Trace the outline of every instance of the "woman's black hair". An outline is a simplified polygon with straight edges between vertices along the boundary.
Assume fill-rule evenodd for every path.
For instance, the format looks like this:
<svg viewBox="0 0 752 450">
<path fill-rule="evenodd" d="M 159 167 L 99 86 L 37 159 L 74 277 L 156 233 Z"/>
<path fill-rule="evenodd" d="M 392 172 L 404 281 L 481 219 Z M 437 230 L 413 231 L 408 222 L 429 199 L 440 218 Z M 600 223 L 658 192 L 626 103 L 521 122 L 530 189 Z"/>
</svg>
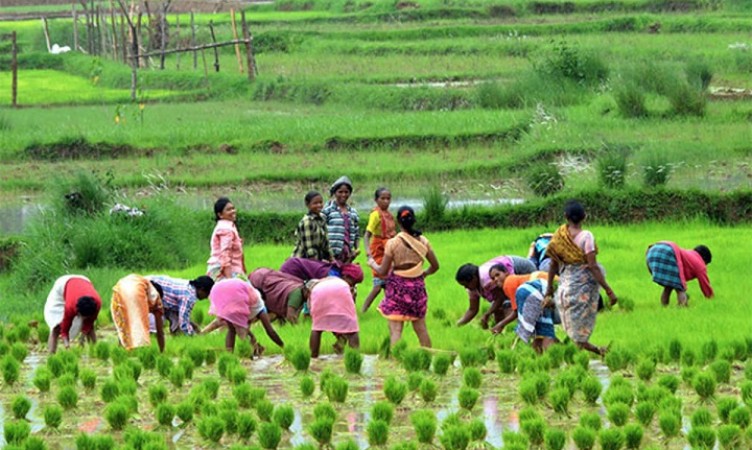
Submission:
<svg viewBox="0 0 752 450">
<path fill-rule="evenodd" d="M 206 293 L 210 292 L 214 284 L 214 280 L 210 277 L 205 275 L 202 275 L 193 280 L 189 281 L 189 284 L 197 290 L 204 290 Z"/>
<path fill-rule="evenodd" d="M 149 281 L 158 293 L 161 300 L 164 296 L 164 293 L 163 288 L 161 285 L 153 281 Z"/>
<path fill-rule="evenodd" d="M 304 198 L 306 206 L 307 206 L 312 202 L 314 198 L 318 196 L 320 197 L 322 195 L 317 191 L 309 191 L 305 196 Z"/>
<path fill-rule="evenodd" d="M 508 271 L 507 267 L 505 265 L 501 264 L 496 264 L 489 268 L 489 274 L 491 270 L 495 269 L 501 272 L 507 273 Z"/>
<path fill-rule="evenodd" d="M 409 234 L 414 237 L 419 237 L 422 233 L 421 231 L 414 228 L 415 222 L 416 224 L 416 219 L 414 211 L 411 207 L 405 205 L 398 208 L 397 218 L 398 222 L 403 230 Z"/>
<path fill-rule="evenodd" d="M 582 204 L 575 200 L 569 200 L 565 205 L 564 209 L 565 217 L 573 223 L 578 224 L 582 222 L 585 218 L 586 214 L 585 209 Z"/>
<path fill-rule="evenodd" d="M 227 204 L 231 203 L 230 199 L 227 197 L 221 197 L 214 203 L 214 208 L 215 220 L 219 220 L 219 216 L 222 212 L 226 206 Z"/>
<path fill-rule="evenodd" d="M 76 305 L 77 313 L 85 317 L 90 317 L 94 315 L 98 312 L 98 308 L 96 302 L 94 298 L 90 296 L 83 296 L 78 298 Z"/>
<path fill-rule="evenodd" d="M 374 200 L 378 200 L 379 197 L 385 192 L 391 192 L 385 187 L 378 187 L 380 188 L 376 189 L 374 196 Z"/>
<path fill-rule="evenodd" d="M 459 267 L 459 269 L 457 270 L 455 278 L 457 282 L 462 284 L 467 283 L 473 280 L 474 278 L 479 276 L 478 271 L 479 270 L 478 266 L 470 263 L 468 263 Z"/>
<path fill-rule="evenodd" d="M 712 254 L 708 247 L 704 245 L 700 245 L 694 248 L 695 253 L 696 252 L 701 256 L 706 265 L 711 263 L 712 259 Z"/>
</svg>

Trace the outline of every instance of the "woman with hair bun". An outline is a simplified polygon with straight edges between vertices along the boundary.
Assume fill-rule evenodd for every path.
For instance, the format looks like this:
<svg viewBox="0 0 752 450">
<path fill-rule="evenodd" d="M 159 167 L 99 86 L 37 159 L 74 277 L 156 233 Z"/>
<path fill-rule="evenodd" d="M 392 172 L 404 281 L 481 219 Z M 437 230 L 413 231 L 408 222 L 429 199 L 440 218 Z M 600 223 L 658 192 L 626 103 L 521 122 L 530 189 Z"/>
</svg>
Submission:
<svg viewBox="0 0 752 450">
<path fill-rule="evenodd" d="M 400 340 L 405 322 L 411 322 L 422 347 L 431 347 L 431 342 L 426 326 L 425 319 L 427 308 L 427 295 L 425 287 L 425 278 L 437 272 L 439 268 L 439 262 L 429 242 L 415 226 L 416 218 L 413 209 L 408 206 L 403 206 L 398 209 L 397 219 L 402 231 L 386 243 L 382 264 L 378 264 L 371 256 L 368 260 L 369 266 L 380 275 L 388 275 L 385 291 L 385 297 L 378 307 L 379 312 L 389 321 L 390 339 L 392 346 Z M 429 262 L 429 268 L 423 269 L 424 259 Z"/>
</svg>

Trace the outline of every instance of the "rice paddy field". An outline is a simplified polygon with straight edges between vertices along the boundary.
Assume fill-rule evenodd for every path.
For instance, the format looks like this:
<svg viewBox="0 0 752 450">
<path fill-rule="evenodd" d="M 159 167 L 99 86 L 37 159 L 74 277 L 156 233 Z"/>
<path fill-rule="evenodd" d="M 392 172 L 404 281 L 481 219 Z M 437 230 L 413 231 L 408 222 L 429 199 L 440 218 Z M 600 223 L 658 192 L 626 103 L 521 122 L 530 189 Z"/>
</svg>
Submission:
<svg viewBox="0 0 752 450">
<path fill-rule="evenodd" d="M 354 203 L 370 205 L 372 190 L 386 184 L 400 202 L 427 197 L 429 191 L 464 205 L 533 201 L 544 195 L 634 189 L 700 190 L 717 194 L 747 192 L 752 182 L 752 85 L 752 8 L 744 0 L 576 0 L 571 2 L 514 0 L 370 1 L 279 0 L 243 7 L 253 33 L 258 75 L 253 83 L 241 72 L 232 46 L 219 50 L 219 72 L 213 72 L 213 53 L 170 55 L 163 71 L 154 57 L 140 69 L 135 101 L 131 101 L 131 68 L 111 55 L 49 54 L 38 15 L 49 14 L 50 43 L 73 46 L 70 5 L 0 6 L 0 25 L 0 207 L 32 206 L 44 211 L 61 186 L 84 172 L 103 182 L 118 201 L 153 204 L 152 214 L 173 231 L 181 259 L 139 260 L 139 272 L 193 278 L 205 272 L 206 241 L 188 240 L 202 224 L 179 223 L 176 204 L 206 210 L 216 196 L 227 194 L 242 207 L 274 212 L 300 208 L 308 189 L 327 190 L 331 181 L 346 173 L 355 183 Z M 257 327 L 252 328 L 267 352 L 253 360 L 249 343 L 239 343 L 234 353 L 224 351 L 224 331 L 195 337 L 168 336 L 164 355 L 154 345 L 129 353 L 119 347 L 109 311 L 109 292 L 134 267 L 57 259 L 67 241 L 87 234 L 118 244 L 109 222 L 63 221 L 57 226 L 31 220 L 13 239 L 45 238 L 37 259 L 19 260 L 0 276 L 0 444 L 9 449 L 317 448 L 462 449 L 743 449 L 752 447 L 752 345 L 748 315 L 752 283 L 744 275 L 752 229 L 748 223 L 719 224 L 707 218 L 667 222 L 653 216 L 646 222 L 616 225 L 590 224 L 601 250 L 598 256 L 621 303 L 599 314 L 592 342 L 611 347 L 604 359 L 593 358 L 566 341 L 540 356 L 514 338 L 512 326 L 495 338 L 475 321 L 461 328 L 454 325 L 467 308 L 467 293 L 453 280 L 456 269 L 467 261 L 479 264 L 499 254 L 525 254 L 533 237 L 558 225 L 552 222 L 525 229 L 468 229 L 427 233 L 442 266 L 427 282 L 429 301 L 427 322 L 434 348 L 422 350 L 409 326 L 401 343 L 389 349 L 387 324 L 374 307 L 359 315 L 361 349 L 334 356 L 332 335 L 324 335 L 321 358 L 311 360 L 307 348 L 311 322 L 276 327 L 286 346 L 281 350 Z M 62 270 L 87 274 L 105 302 L 97 324 L 99 343 L 48 355 L 42 310 L 49 286 Z M 660 287 L 651 282 L 643 260 L 647 245 L 667 238 L 686 248 L 705 243 L 714 253 L 708 272 L 717 297 L 706 301 L 695 282 L 689 285 L 689 308 L 660 307 Z M 246 242 L 246 265 L 277 268 L 291 252 L 293 243 Z M 198 42 L 208 42 L 210 22 L 219 41 L 232 39 L 231 15 L 221 11 L 194 15 Z M 19 108 L 10 108 L 9 32 L 19 33 Z M 178 7 L 168 17 L 171 47 L 189 45 L 188 12 Z M 208 324 L 208 303 L 199 301 L 192 320 Z M 133 248 L 160 235 L 130 231 Z M 372 286 L 368 273 L 357 298 L 359 306 Z M 541 182 L 540 172 L 562 183 Z M 70 231 L 86 222 L 84 234 Z"/>
</svg>

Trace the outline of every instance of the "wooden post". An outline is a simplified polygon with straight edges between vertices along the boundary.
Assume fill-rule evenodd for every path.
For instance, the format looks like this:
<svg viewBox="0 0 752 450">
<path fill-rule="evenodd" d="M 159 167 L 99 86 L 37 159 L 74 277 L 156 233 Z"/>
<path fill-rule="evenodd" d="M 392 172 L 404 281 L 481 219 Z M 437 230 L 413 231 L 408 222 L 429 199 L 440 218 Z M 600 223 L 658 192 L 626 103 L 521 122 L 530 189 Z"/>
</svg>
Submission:
<svg viewBox="0 0 752 450">
<path fill-rule="evenodd" d="M 138 80 L 137 75 L 139 64 L 139 53 L 138 36 L 135 24 L 133 22 L 122 0 L 117 0 L 121 10 L 121 13 L 127 21 L 130 28 L 132 41 L 131 42 L 132 61 L 131 88 L 131 100 L 135 102 L 136 101 L 137 85 Z"/>
<path fill-rule="evenodd" d="M 161 12 L 160 22 L 161 26 L 160 33 L 161 37 L 160 42 L 160 47 L 162 54 L 160 60 L 160 69 L 164 71 L 165 65 L 165 56 L 164 52 L 166 48 L 167 40 L 167 10 L 169 7 L 170 3 L 169 1 L 164 3 Z"/>
<path fill-rule="evenodd" d="M 252 43 L 252 39 L 247 22 L 246 21 L 245 14 L 243 10 L 241 10 L 241 24 L 243 35 L 245 42 L 246 51 L 246 55 L 248 70 L 248 77 L 250 81 L 254 81 L 256 76 L 256 68 L 254 59 L 253 54 Z"/>
<path fill-rule="evenodd" d="M 191 47 L 196 47 L 196 35 L 195 20 L 193 11 L 191 11 L 190 16 L 191 38 Z M 196 70 L 198 62 L 198 56 L 197 51 L 193 51 L 193 69 Z"/>
<path fill-rule="evenodd" d="M 78 15 L 75 2 L 72 5 L 73 33 L 73 38 L 74 42 L 73 49 L 75 51 L 79 51 L 79 47 L 78 24 Z"/>
<path fill-rule="evenodd" d="M 239 40 L 237 28 L 236 17 L 234 8 L 230 8 L 231 18 L 231 22 L 234 40 Z M 239 44 L 235 44 L 234 47 L 236 55 L 236 59 L 238 63 L 240 73 L 244 72 L 241 55 L 240 52 L 240 48 Z"/>
<path fill-rule="evenodd" d="M 112 47 L 113 55 L 112 53 L 113 60 L 117 61 L 119 53 L 118 48 L 117 28 L 114 9 L 114 5 L 111 0 L 110 1 L 110 17 L 111 23 L 112 43 Z"/>
<path fill-rule="evenodd" d="M 18 69 L 17 64 L 17 40 L 16 31 L 12 31 L 11 36 L 11 61 L 12 81 L 11 92 L 12 102 L 12 107 L 17 107 L 17 73 Z"/>
<path fill-rule="evenodd" d="M 219 51 L 217 47 L 214 47 L 214 55 L 215 59 L 214 63 L 215 71 L 218 72 L 220 71 L 219 55 Z M 213 21 L 210 21 L 209 24 L 210 32 L 213 44 L 216 44 L 216 40 L 214 28 Z"/>
<path fill-rule="evenodd" d="M 176 30 L 175 31 L 175 42 L 176 42 L 178 46 L 180 42 L 180 19 L 179 21 L 180 16 L 177 12 L 175 15 Z M 181 54 L 177 52 L 176 59 L 176 69 L 179 70 L 180 68 L 180 58 Z"/>
<path fill-rule="evenodd" d="M 46 17 L 42 17 L 41 20 L 42 20 L 43 30 L 46 42 L 48 52 L 52 51 L 51 50 L 51 44 L 49 34 L 48 23 Z"/>
</svg>

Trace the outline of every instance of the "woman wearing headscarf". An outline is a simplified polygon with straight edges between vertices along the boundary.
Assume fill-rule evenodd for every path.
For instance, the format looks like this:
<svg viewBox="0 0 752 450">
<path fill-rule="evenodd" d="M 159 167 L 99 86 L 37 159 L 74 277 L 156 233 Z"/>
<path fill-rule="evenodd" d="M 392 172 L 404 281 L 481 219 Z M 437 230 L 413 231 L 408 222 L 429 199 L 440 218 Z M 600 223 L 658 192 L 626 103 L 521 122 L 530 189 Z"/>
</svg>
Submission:
<svg viewBox="0 0 752 450">
<path fill-rule="evenodd" d="M 327 203 L 322 213 L 327 223 L 328 239 L 331 250 L 335 259 L 344 263 L 350 262 L 359 254 L 359 217 L 357 211 L 347 204 L 353 190 L 352 183 L 347 176 L 342 176 L 331 185 L 330 195 L 334 198 Z"/>
</svg>

